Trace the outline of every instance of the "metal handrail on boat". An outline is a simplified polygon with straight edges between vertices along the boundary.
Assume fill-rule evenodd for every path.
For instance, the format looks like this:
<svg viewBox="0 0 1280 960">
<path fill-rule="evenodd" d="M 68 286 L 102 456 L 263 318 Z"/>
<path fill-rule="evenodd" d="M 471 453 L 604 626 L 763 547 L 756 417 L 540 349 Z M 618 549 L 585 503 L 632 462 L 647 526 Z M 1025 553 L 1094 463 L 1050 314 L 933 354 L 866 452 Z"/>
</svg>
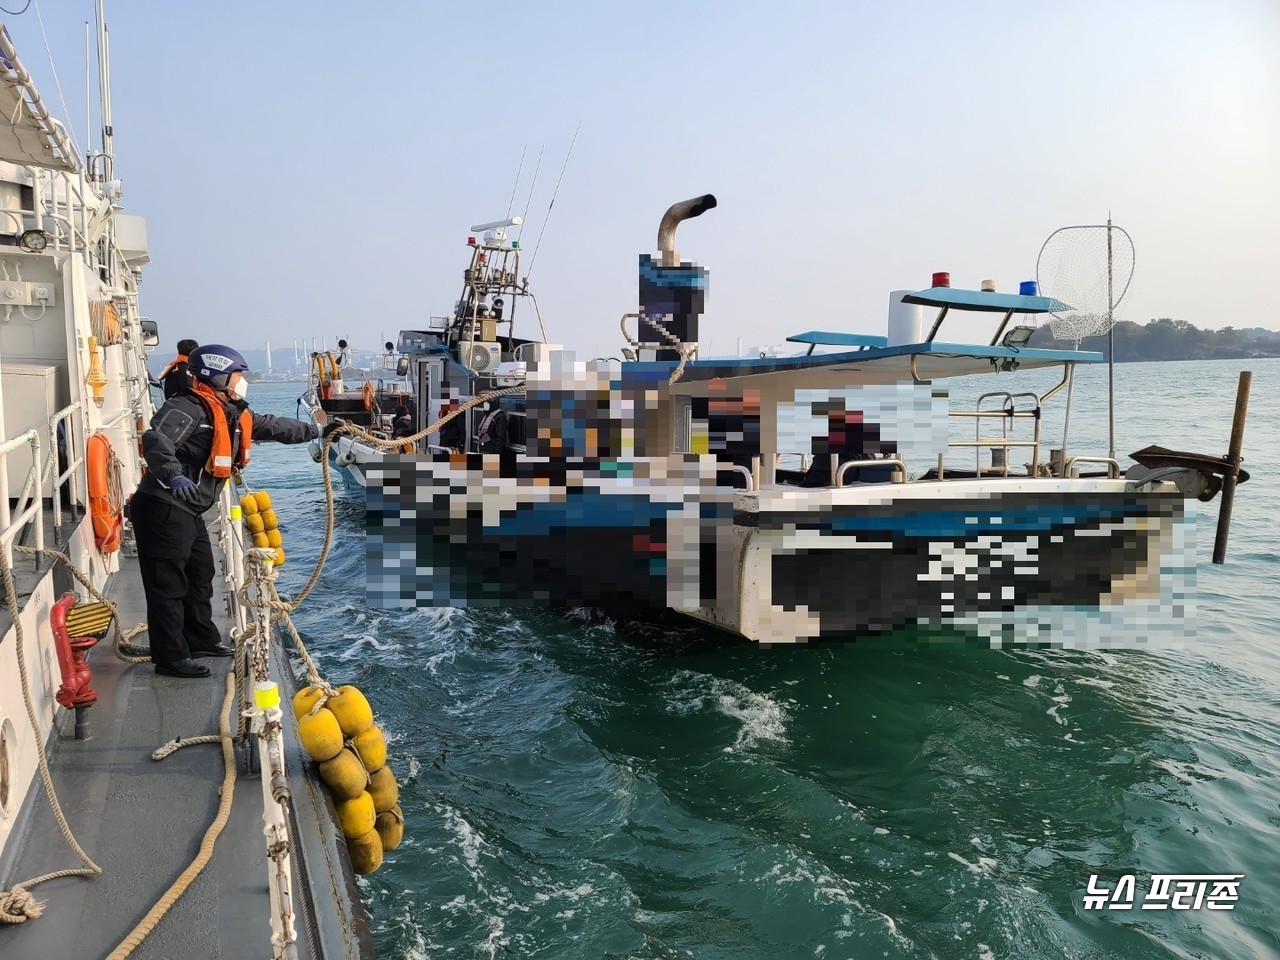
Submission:
<svg viewBox="0 0 1280 960">
<path fill-rule="evenodd" d="M 737 464 L 726 464 L 720 469 L 730 469 L 742 475 L 746 481 L 746 485 L 745 489 L 749 492 L 753 492 L 757 489 L 755 484 L 753 475 L 751 470 L 745 466 Z"/>
<path fill-rule="evenodd" d="M 43 487 L 43 475 L 38 431 L 32 427 L 23 433 L 0 444 L 0 546 L 8 563 L 12 566 L 12 541 L 29 521 L 34 520 L 35 536 L 35 550 L 44 550 L 43 509 L 43 497 L 38 495 L 33 497 L 31 503 L 19 511 L 16 517 L 11 516 L 6 460 L 8 455 L 25 444 L 31 445 L 32 463 L 28 474 L 37 492 Z"/>
<path fill-rule="evenodd" d="M 81 408 L 78 401 L 54 414 L 47 422 L 49 426 L 50 448 L 45 458 L 40 480 L 47 476 L 52 480 L 50 493 L 53 513 L 53 529 L 55 544 L 61 544 L 61 505 L 59 494 L 61 486 L 76 475 L 76 471 L 84 465 L 83 441 L 77 447 L 82 451 L 79 457 L 72 456 L 77 446 L 74 442 L 75 429 L 67 432 L 68 467 L 61 475 L 55 474 L 57 451 L 57 425 Z M 29 499 L 34 495 L 36 480 L 34 473 L 29 473 L 18 498 L 20 514 L 27 506 Z M 81 498 L 81 504 L 87 502 L 87 491 Z M 42 489 L 38 495 L 44 497 Z"/>
<path fill-rule="evenodd" d="M 981 448 L 1003 449 L 1003 464 L 998 468 L 1003 476 L 1009 476 L 1008 449 L 1012 447 L 1032 447 L 1031 476 L 1037 475 L 1039 470 L 1040 434 L 1042 419 L 1042 402 L 1040 397 L 1032 391 L 1013 392 L 993 391 L 981 395 L 977 400 L 974 411 L 949 411 L 949 417 L 965 418 L 975 418 L 975 437 L 973 442 L 961 441 L 948 442 L 948 447 L 963 447 L 970 446 L 975 448 L 975 476 L 981 476 L 984 471 L 981 461 Z M 1015 441 L 1008 438 L 1013 419 L 1017 417 L 1034 419 L 1033 439 L 1029 441 Z M 996 418 L 1001 420 L 1002 437 L 983 438 L 981 434 L 982 420 Z M 1004 404 L 1000 409 L 982 410 L 983 402 L 992 397 L 1003 398 Z M 1031 408 L 1017 409 L 1017 399 L 1028 397 L 1035 403 Z"/>
<path fill-rule="evenodd" d="M 848 469 L 854 467 L 870 467 L 891 466 L 895 467 L 895 483 L 906 483 L 908 479 L 908 470 L 904 461 L 896 458 L 887 458 L 885 459 L 871 459 L 846 461 L 840 464 L 834 475 L 834 487 L 844 487 L 844 475 Z M 898 471 L 900 471 L 900 479 L 898 479 Z"/>
<path fill-rule="evenodd" d="M 66 229 L 65 240 L 69 252 L 73 253 L 77 252 L 76 241 L 79 235 L 74 223 L 69 217 L 53 212 L 44 212 L 43 217 L 61 226 L 65 223 Z M 55 244 L 55 249 L 60 249 L 60 245 L 64 242 L 64 235 L 62 231 L 48 231 Z"/>
<path fill-rule="evenodd" d="M 126 406 L 110 419 L 102 423 L 99 429 L 103 431 L 109 430 L 114 428 L 137 414 L 131 406 Z"/>
<path fill-rule="evenodd" d="M 1120 465 L 1117 459 L 1108 457 L 1084 456 L 1074 456 L 1067 461 L 1064 470 L 1064 476 L 1073 477 L 1076 464 L 1083 463 L 1106 464 L 1108 468 L 1108 479 L 1118 479 L 1120 472 Z"/>
<path fill-rule="evenodd" d="M 58 424 L 64 421 L 69 421 L 70 425 L 66 432 L 67 458 L 67 467 L 62 473 L 53 476 L 51 489 L 55 542 L 59 537 L 59 529 L 61 522 L 61 506 L 59 492 L 63 484 L 72 481 L 72 501 L 75 496 L 74 481 L 78 472 L 85 462 L 85 444 L 83 440 L 83 427 L 70 421 L 71 415 L 80 411 L 81 407 L 80 401 L 76 401 L 54 414 L 49 420 L 51 449 L 49 455 L 49 462 L 53 465 L 51 473 L 56 470 L 56 442 Z M 87 490 L 81 498 L 81 504 L 87 503 Z M 80 443 L 76 442 L 76 433 L 80 434 Z M 79 455 L 75 456 L 76 449 L 80 451 Z"/>
</svg>

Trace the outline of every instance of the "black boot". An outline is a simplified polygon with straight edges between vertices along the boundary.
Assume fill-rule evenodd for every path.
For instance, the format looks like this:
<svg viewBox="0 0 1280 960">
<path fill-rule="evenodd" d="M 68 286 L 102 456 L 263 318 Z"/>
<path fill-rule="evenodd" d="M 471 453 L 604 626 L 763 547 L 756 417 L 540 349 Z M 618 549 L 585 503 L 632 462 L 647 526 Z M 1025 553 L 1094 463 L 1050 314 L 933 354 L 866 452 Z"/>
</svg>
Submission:
<svg viewBox="0 0 1280 960">
<path fill-rule="evenodd" d="M 229 657 L 234 656 L 234 648 L 222 643 L 220 643 L 208 648 L 190 648 L 192 657 Z"/>
<path fill-rule="evenodd" d="M 210 670 L 193 659 L 188 658 L 169 664 L 155 663 L 155 670 L 156 674 L 185 678 L 201 678 L 210 676 Z"/>
</svg>

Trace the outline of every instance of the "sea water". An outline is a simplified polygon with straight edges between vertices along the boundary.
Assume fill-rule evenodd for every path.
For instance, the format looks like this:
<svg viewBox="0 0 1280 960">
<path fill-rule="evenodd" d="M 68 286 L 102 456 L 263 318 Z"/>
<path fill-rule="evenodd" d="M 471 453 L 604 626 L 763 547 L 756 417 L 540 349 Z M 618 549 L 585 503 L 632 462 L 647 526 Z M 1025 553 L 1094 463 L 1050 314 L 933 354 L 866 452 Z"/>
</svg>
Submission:
<svg viewBox="0 0 1280 960">
<path fill-rule="evenodd" d="M 885 643 L 762 651 L 697 626 L 640 637 L 599 619 L 524 610 L 369 610 L 364 602 L 363 503 L 339 497 L 335 546 L 320 583 L 296 618 L 325 675 L 366 690 L 385 731 L 407 821 L 404 843 L 362 887 L 380 957 L 733 958 L 1252 958 L 1280 956 L 1280 598 L 1280 360 L 1124 364 L 1116 368 L 1116 446 L 1121 457 L 1150 443 L 1218 455 L 1226 452 L 1238 370 L 1255 372 L 1244 458 L 1253 479 L 1239 489 L 1227 565 L 1210 565 L 1217 500 L 1199 510 L 1197 619 L 1180 643 L 1129 650 L 989 649 L 960 632 L 950 639 L 901 632 Z M 274 493 L 289 555 L 283 587 L 298 589 L 317 559 L 325 516 L 319 469 L 302 449 L 256 444 L 251 480 Z M 1234 910 L 1141 909 L 1153 874 L 1244 874 Z M 1106 455 L 1106 368 L 1079 370 L 1073 395 L 1071 452 Z M 1034 372 L 952 382 L 953 407 L 993 389 L 1050 389 L 1057 376 Z M 1090 875 L 1109 888 L 1134 875 L 1139 896 L 1132 910 L 1085 909 Z M 301 384 L 255 384 L 255 410 L 292 415 Z M 1065 390 L 1046 410 L 1045 448 L 1059 446 Z"/>
</svg>

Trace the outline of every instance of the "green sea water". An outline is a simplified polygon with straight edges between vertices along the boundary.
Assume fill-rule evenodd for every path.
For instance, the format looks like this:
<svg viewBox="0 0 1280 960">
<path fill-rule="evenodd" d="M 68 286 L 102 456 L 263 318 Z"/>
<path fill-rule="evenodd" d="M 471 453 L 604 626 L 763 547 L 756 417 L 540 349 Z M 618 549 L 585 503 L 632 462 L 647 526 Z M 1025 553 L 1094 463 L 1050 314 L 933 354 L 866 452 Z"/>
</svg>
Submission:
<svg viewBox="0 0 1280 960">
<path fill-rule="evenodd" d="M 1151 443 L 1215 454 L 1226 451 L 1237 370 L 1251 366 L 1255 375 L 1244 457 L 1254 478 L 1239 491 L 1227 566 L 1209 564 L 1217 501 L 1200 511 L 1196 617 L 1176 630 L 1134 631 L 1134 650 L 990 649 L 970 635 L 904 632 L 877 642 L 766 652 L 703 629 L 628 631 L 589 615 L 567 618 L 537 611 L 375 611 L 363 603 L 363 503 L 346 497 L 338 502 L 338 544 L 298 621 L 327 676 L 365 689 L 387 734 L 407 819 L 405 842 L 362 887 L 380 957 L 733 958 L 1252 958 L 1280 956 L 1280 598 L 1280 360 L 1121 365 L 1117 370 L 1117 446 L 1122 455 Z M 285 587 L 301 585 L 318 555 L 325 514 L 318 467 L 296 449 L 255 445 L 254 483 L 274 491 L 290 554 Z M 1245 874 L 1234 910 L 1085 910 L 1085 887 L 1092 873 L 1111 886 L 1124 874 L 1136 875 L 1140 894 L 1154 873 Z M 1106 453 L 1106 369 L 1079 373 L 1072 412 L 1073 452 Z M 957 403 L 987 389 L 1048 389 L 1050 374 L 1029 373 L 951 384 Z M 292 414 L 299 384 L 256 384 L 251 398 L 259 411 Z M 1047 415 L 1046 437 L 1061 435 L 1061 405 Z"/>
</svg>

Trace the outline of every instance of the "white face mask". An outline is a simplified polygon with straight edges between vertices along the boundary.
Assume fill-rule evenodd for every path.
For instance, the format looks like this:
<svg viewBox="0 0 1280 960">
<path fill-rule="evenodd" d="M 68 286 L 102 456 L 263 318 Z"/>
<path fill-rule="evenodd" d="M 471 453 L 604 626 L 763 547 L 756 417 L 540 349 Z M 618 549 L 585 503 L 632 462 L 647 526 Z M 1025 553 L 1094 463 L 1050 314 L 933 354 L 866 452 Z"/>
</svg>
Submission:
<svg viewBox="0 0 1280 960">
<path fill-rule="evenodd" d="M 242 375 L 232 389 L 231 393 L 236 399 L 244 401 L 247 397 L 249 383 Z"/>
</svg>

